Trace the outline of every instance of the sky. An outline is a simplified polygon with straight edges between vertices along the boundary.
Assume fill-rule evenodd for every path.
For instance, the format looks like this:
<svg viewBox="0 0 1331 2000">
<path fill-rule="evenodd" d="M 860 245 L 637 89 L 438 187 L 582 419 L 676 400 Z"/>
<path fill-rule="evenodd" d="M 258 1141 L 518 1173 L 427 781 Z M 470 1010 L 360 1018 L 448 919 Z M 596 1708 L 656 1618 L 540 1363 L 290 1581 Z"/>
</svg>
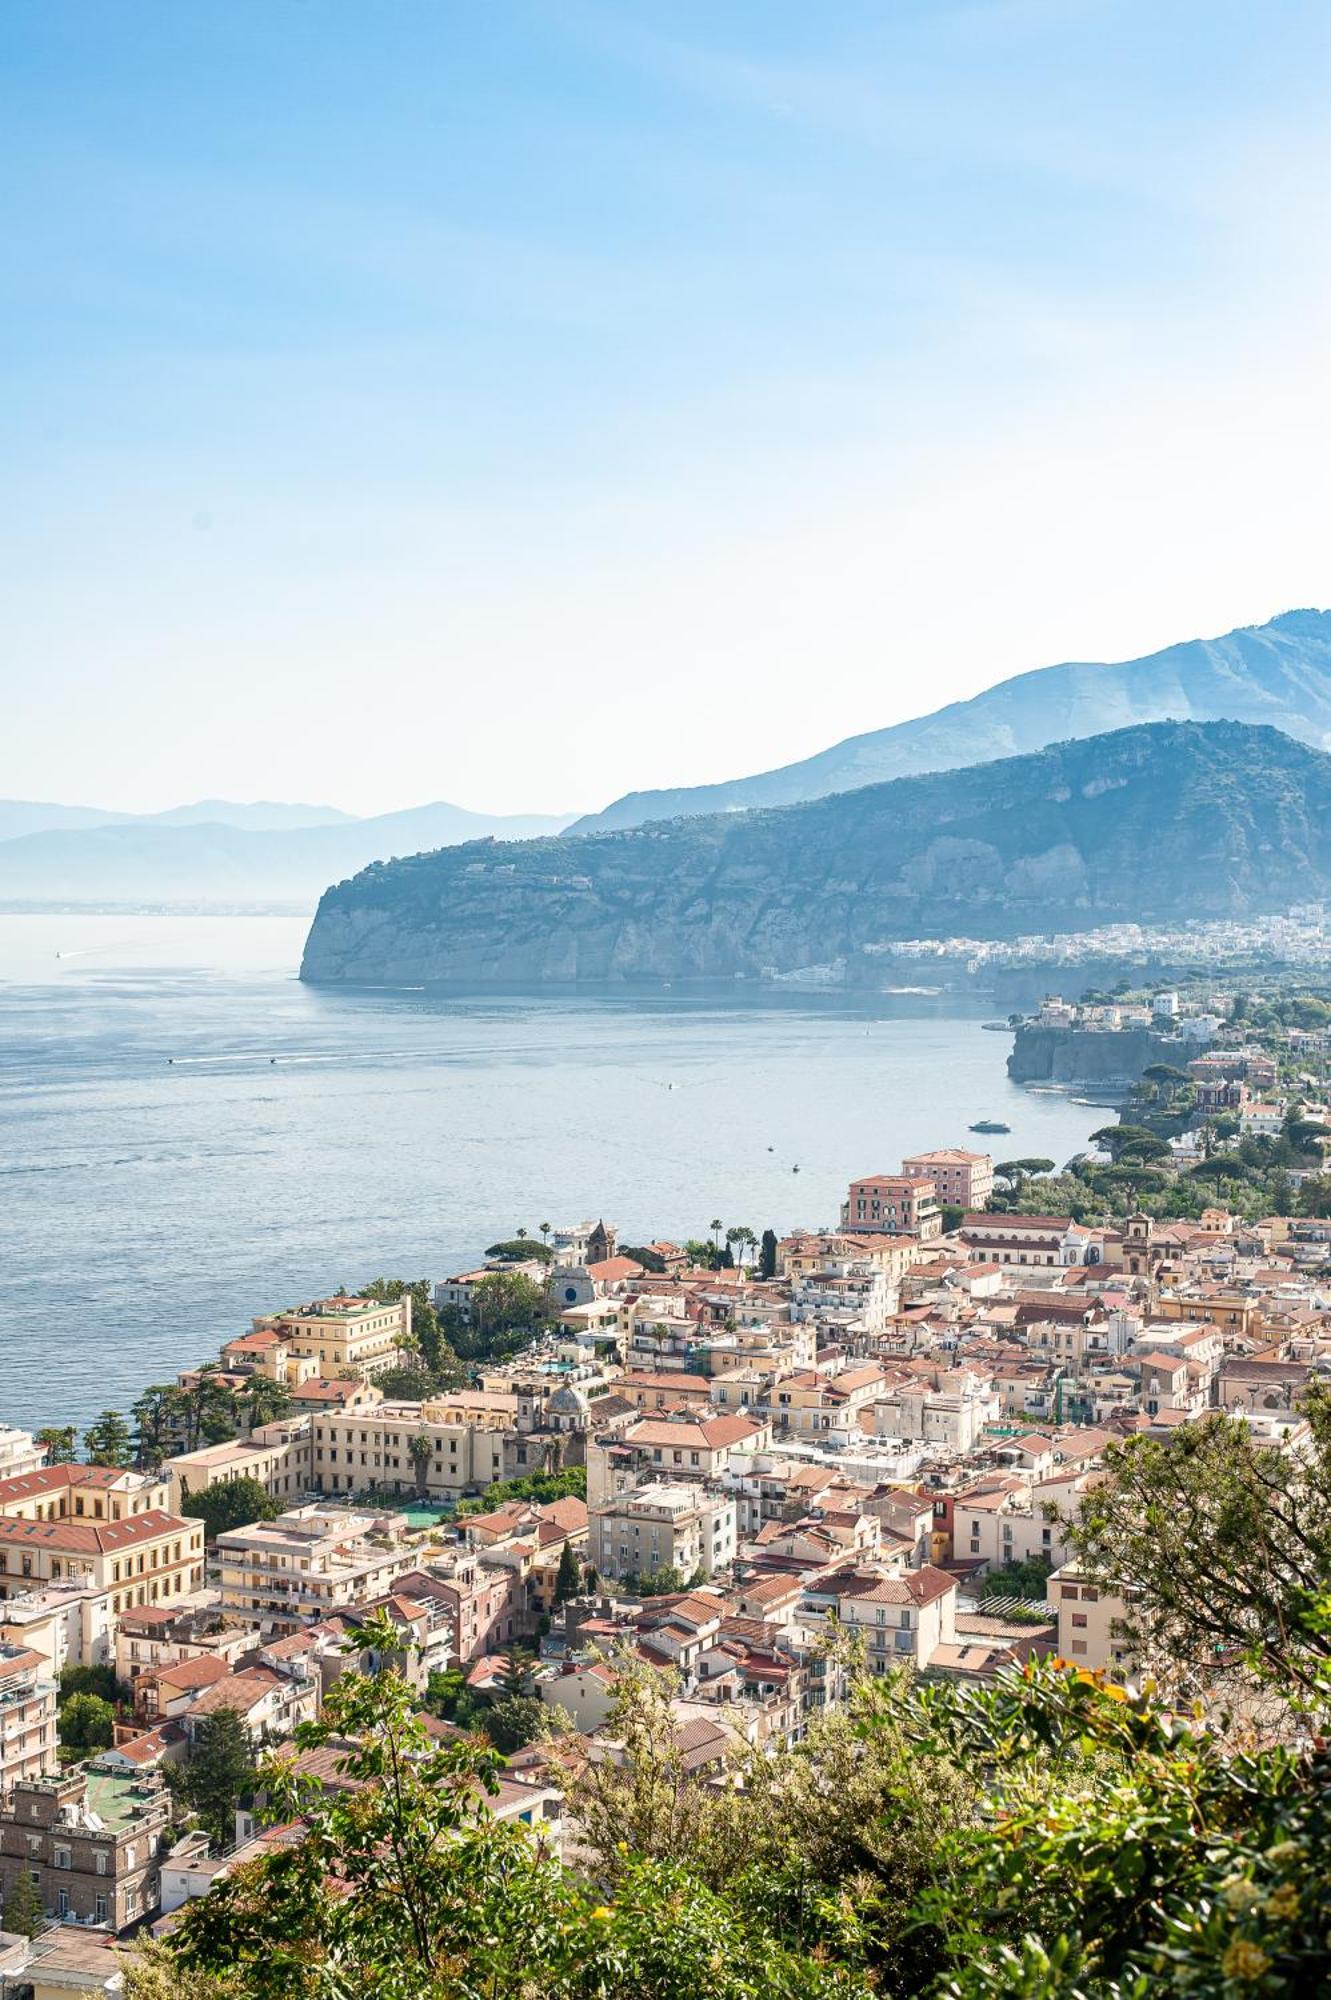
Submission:
<svg viewBox="0 0 1331 2000">
<path fill-rule="evenodd" d="M 441 797 L 484 811 L 590 811 L 631 788 L 703 782 L 769 768 L 1059 659 L 1120 659 L 1331 597 L 1331 9 L 1281 0 L 567 0 L 4 0 L 0 36 L 0 794 L 148 811 L 199 796 L 299 799 L 373 813 Z"/>
</svg>

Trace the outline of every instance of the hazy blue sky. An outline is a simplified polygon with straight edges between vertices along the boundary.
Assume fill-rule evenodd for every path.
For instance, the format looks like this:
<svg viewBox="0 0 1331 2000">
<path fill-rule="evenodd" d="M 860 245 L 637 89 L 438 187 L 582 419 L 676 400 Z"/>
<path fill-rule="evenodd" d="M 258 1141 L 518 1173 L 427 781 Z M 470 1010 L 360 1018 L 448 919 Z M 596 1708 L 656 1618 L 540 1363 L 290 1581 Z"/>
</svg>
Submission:
<svg viewBox="0 0 1331 2000">
<path fill-rule="evenodd" d="M 592 808 L 633 785 L 702 781 L 772 765 L 1059 657 L 1118 657 L 1330 597 L 1331 8 L 1282 0 L 605 0 L 601 5 L 465 0 L 5 0 L 0 10 L 0 581 L 0 793 L 149 808 L 200 794 L 311 798 L 369 811 L 443 795 L 479 808 Z"/>
</svg>

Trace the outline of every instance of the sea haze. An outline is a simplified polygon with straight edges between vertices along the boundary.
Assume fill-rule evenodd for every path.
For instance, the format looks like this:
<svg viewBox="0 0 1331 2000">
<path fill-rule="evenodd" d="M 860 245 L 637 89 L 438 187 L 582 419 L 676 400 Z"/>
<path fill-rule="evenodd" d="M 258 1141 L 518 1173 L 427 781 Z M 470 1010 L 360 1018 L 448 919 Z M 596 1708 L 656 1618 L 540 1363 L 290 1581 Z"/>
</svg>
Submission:
<svg viewBox="0 0 1331 2000">
<path fill-rule="evenodd" d="M 626 1236 L 703 1232 L 713 1215 L 760 1230 L 834 1222 L 847 1179 L 931 1144 L 965 1144 L 971 1119 L 994 1115 L 1012 1125 L 999 1153 L 1069 1158 L 1104 1117 L 1092 1107 L 1011 1086 L 1003 1070 L 1008 1038 L 983 1030 L 984 1002 L 939 995 L 861 997 L 783 992 L 459 994 L 314 989 L 296 982 L 305 919 L 249 917 L 0 916 L 0 1421 L 84 1423 L 103 1406 L 127 1408 L 143 1387 L 211 1355 L 254 1316 L 384 1272 L 440 1278 L 513 1229 L 604 1213 Z"/>
</svg>

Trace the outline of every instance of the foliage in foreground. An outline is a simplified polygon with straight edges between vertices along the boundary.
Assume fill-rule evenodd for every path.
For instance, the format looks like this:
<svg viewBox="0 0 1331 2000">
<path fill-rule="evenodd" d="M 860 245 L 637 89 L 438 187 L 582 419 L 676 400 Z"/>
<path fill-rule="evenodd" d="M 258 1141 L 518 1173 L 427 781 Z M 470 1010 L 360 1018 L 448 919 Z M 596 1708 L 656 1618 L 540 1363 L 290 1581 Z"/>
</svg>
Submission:
<svg viewBox="0 0 1331 2000">
<path fill-rule="evenodd" d="M 1331 1765 L 1322 1749 L 1292 1745 L 1243 1751 L 1086 1672 L 1035 1666 L 986 1689 L 888 1679 L 861 1684 L 851 1716 L 819 1722 L 806 1745 L 743 1763 L 744 1788 L 710 1791 L 685 1775 L 672 1740 L 667 1693 L 651 1675 L 627 1675 L 616 1726 L 628 1760 L 574 1779 L 572 1803 L 586 1834 L 586 1882 L 564 1870 L 536 1835 L 488 1813 L 499 1761 L 472 1742 L 432 1745 L 415 1719 L 412 1691 L 396 1674 L 346 1674 L 331 1692 L 324 1721 L 300 1732 L 304 1745 L 351 1739 L 345 1770 L 360 1788 L 329 1794 L 278 1764 L 267 1775 L 281 1822 L 304 1819 L 308 1836 L 234 1872 L 214 1894 L 190 1904 L 170 1945 L 182 1992 L 224 1992 L 242 2000 L 483 2000 L 502 1994 L 520 2000 L 822 2000 L 851 1995 L 928 1995 L 933 2000 L 1145 2000 L 1164 1991 L 1224 2000 L 1243 1994 L 1316 1994 L 1331 1980 Z M 132 1975 L 129 2000 L 150 2000 L 161 1967 Z M 355 1643 L 386 1648 L 391 1636 L 367 1625 Z"/>
<path fill-rule="evenodd" d="M 1173 1704 L 1062 1665 L 1035 1665 L 985 1686 L 860 1677 L 848 1713 L 813 1718 L 806 1741 L 774 1754 L 738 1749 L 731 1785 L 709 1786 L 684 1769 L 666 1677 L 626 1660 L 607 1734 L 619 1749 L 566 1779 L 582 1874 L 566 1872 L 535 1835 L 486 1811 L 499 1760 L 474 1739 L 437 1747 L 415 1719 L 413 1692 L 396 1674 L 343 1676 L 304 1744 L 348 1739 L 347 1770 L 360 1788 L 329 1795 L 280 1767 L 270 1778 L 279 1815 L 309 1829 L 187 1910 L 172 1945 L 182 1990 L 203 1995 L 211 1978 L 237 1999 L 532 2000 L 826 2000 L 851 1994 L 926 2000 L 1146 2000 L 1172 1993 L 1204 2000 L 1331 1993 L 1331 1500 L 1331 1404 L 1313 1395 L 1303 1455 L 1274 1452 L 1228 1418 L 1193 1426 L 1167 1450 L 1139 1440 L 1115 1451 L 1078 1534 L 1080 1560 L 1106 1585 L 1130 1574 L 1145 1586 L 1128 1637 L 1166 1672 Z M 1188 1676 L 1236 1696 L 1236 1715 L 1213 1702 L 1214 1727 L 1189 1705 Z M 397 1634 L 369 1622 L 352 1644 L 392 1654 Z M 531 1701 L 518 1661 L 505 1700 Z"/>
</svg>

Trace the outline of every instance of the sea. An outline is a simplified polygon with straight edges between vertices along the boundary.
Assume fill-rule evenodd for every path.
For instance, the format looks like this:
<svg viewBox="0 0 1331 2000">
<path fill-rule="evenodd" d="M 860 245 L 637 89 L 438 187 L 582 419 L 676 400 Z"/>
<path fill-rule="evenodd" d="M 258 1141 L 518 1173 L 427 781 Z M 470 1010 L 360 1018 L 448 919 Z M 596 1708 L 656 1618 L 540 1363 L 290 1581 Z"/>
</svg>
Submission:
<svg viewBox="0 0 1331 2000">
<path fill-rule="evenodd" d="M 340 990 L 302 986 L 297 975 L 306 917 L 0 914 L 0 1423 L 87 1422 L 103 1408 L 127 1409 L 144 1387 L 210 1357 L 255 1316 L 388 1275 L 437 1279 L 473 1264 L 492 1240 L 603 1215 L 627 1241 L 706 1234 L 713 1217 L 757 1231 L 834 1224 L 847 1181 L 928 1146 L 970 1143 L 1005 1157 L 1045 1155 L 1062 1165 L 1105 1118 L 1097 1106 L 1012 1085 L 1004 1072 L 1010 1037 L 987 1029 L 984 997 L 915 991 L 870 996 L 804 989 L 459 991 Z M 971 1140 L 967 1127 L 981 1116 L 1006 1121 L 1011 1135 Z"/>
</svg>

